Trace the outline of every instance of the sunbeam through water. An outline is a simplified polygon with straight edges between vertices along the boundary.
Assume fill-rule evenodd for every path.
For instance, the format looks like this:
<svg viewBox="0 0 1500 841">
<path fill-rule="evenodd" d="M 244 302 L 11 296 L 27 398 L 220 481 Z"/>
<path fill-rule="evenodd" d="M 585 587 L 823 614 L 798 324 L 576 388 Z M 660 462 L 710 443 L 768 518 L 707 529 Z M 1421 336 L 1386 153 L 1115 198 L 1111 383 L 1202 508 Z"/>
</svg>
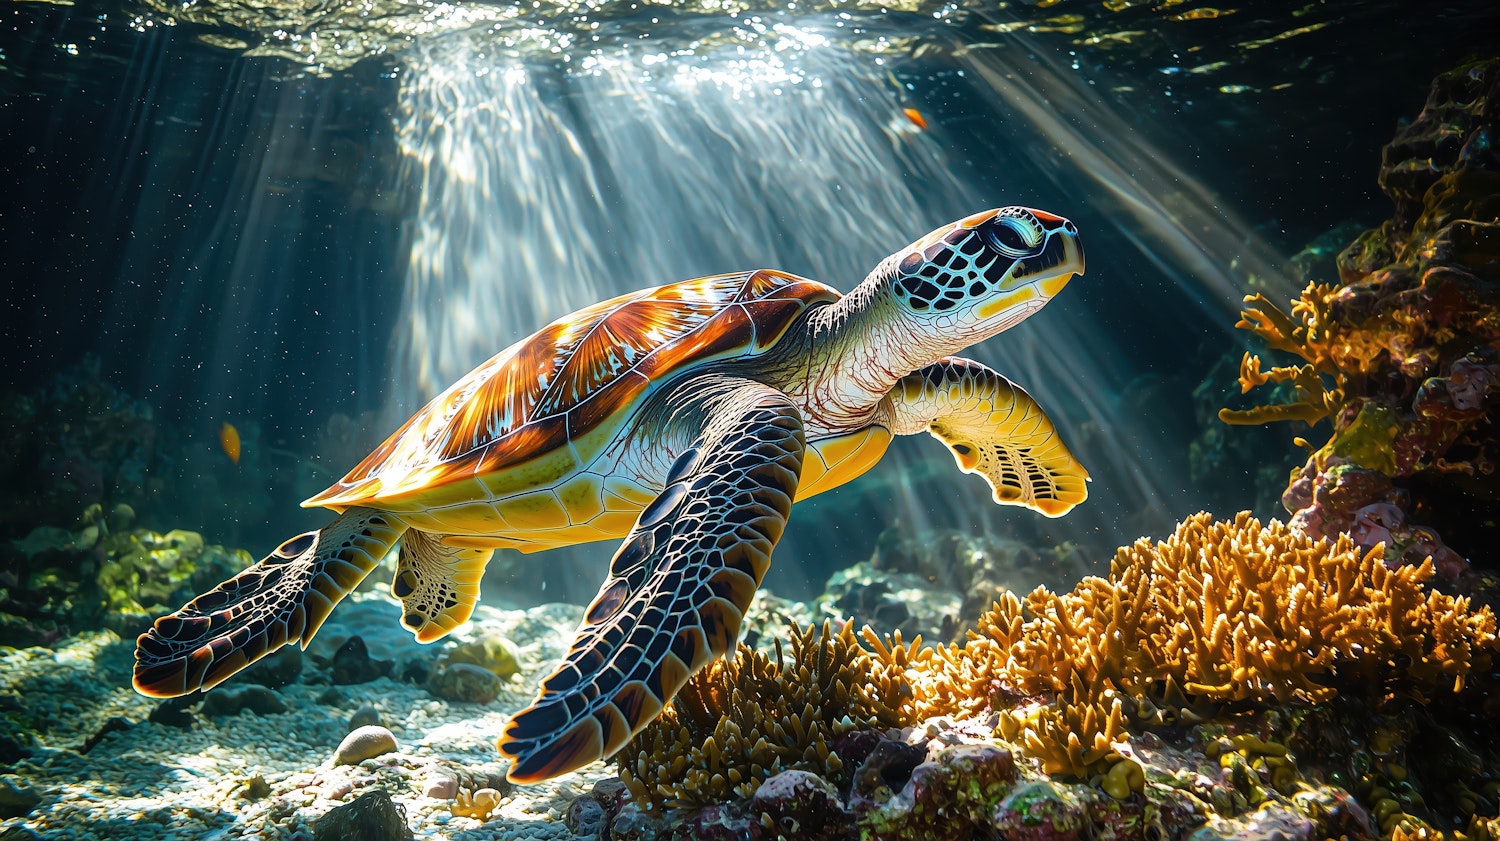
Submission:
<svg viewBox="0 0 1500 841">
<path fill-rule="evenodd" d="M 799 273 L 848 291 L 880 258 L 943 222 L 986 207 L 1020 202 L 1077 214 L 1102 182 L 1112 201 L 1158 209 L 1150 184 L 1099 172 L 1091 179 L 1047 178 L 1038 156 L 1102 152 L 1033 96 L 1003 95 L 1002 106 L 1035 124 L 1031 143 L 982 142 L 980 161 L 955 157 L 937 132 L 919 131 L 903 114 L 903 94 L 881 61 L 832 46 L 816 20 L 778 27 L 753 51 L 742 45 L 596 54 L 576 64 L 496 58 L 487 33 L 467 32 L 426 40 L 410 56 L 400 95 L 402 152 L 417 166 L 420 189 L 396 348 L 397 416 L 410 411 L 482 360 L 555 318 L 614 295 L 695 276 L 767 266 Z M 1094 498 L 1062 527 L 1015 523 L 1031 515 L 994 506 L 981 481 L 953 476 L 948 454 L 930 440 L 903 442 L 893 449 L 891 463 L 850 488 L 804 504 L 778 551 L 782 569 L 803 567 L 799 560 L 850 556 L 849 543 L 870 544 L 869 521 L 999 531 L 1050 529 L 1047 537 L 1114 544 L 1130 530 L 1169 523 L 1181 482 L 1152 455 L 1166 443 L 1150 421 L 1124 417 L 1115 407 L 1131 366 L 1109 356 L 1092 286 L 1112 283 L 1110 261 L 1102 260 L 1053 309 L 975 350 L 975 356 L 1010 374 L 1053 411 L 1065 434 L 1095 471 Z M 1159 265 L 1175 263 L 1180 278 L 1210 260 L 1197 238 L 1182 233 L 1200 219 L 1156 212 L 1150 240 L 1127 239 Z M 974 79 L 975 97 L 1002 84 L 988 68 Z M 607 552 L 584 547 L 577 556 L 601 563 Z M 1203 296 L 1222 304 L 1222 283 Z M 1145 211 L 1117 223 L 1134 228 Z"/>
</svg>

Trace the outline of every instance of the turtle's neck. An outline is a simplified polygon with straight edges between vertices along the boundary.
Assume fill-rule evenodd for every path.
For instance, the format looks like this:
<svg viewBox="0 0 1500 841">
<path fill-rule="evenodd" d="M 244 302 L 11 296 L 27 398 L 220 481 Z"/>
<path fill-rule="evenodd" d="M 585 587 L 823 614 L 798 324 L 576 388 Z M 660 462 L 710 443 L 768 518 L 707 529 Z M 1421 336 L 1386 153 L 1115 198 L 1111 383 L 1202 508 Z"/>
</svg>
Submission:
<svg viewBox="0 0 1500 841">
<path fill-rule="evenodd" d="M 948 348 L 943 338 L 925 334 L 900 316 L 902 311 L 891 291 L 891 280 L 897 269 L 895 256 L 882 262 L 857 287 L 838 301 L 810 312 L 804 337 L 805 348 L 784 387 L 804 408 L 804 420 L 812 431 L 836 431 L 859 428 L 880 420 L 884 398 L 900 378 L 962 347 Z"/>
</svg>

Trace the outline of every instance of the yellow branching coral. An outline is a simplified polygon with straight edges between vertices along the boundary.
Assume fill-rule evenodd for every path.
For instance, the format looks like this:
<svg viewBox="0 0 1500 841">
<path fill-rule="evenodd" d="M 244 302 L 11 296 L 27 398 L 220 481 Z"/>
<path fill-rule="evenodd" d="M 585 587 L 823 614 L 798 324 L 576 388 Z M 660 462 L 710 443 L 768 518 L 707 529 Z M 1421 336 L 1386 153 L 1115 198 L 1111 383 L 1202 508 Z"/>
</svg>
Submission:
<svg viewBox="0 0 1500 841">
<path fill-rule="evenodd" d="M 749 797 L 767 777 L 784 770 L 795 768 L 837 773 L 843 764 L 831 744 L 837 737 L 853 730 L 895 726 L 905 722 L 899 702 L 911 693 L 895 669 L 881 669 L 859 645 L 849 622 L 835 632 L 828 622 L 820 629 L 792 627 L 788 653 L 778 640 L 773 658 L 741 644 L 734 659 L 716 661 L 687 684 L 660 716 L 634 737 L 617 758 L 621 777 L 638 803 L 671 808 L 722 802 L 736 796 Z"/>
<path fill-rule="evenodd" d="M 1110 692 L 1104 702 L 1086 697 L 1076 703 L 1060 698 L 1052 704 L 1001 712 L 996 732 L 1008 741 L 1018 744 L 1041 762 L 1042 770 L 1047 773 L 1086 777 L 1119 757 L 1114 745 L 1127 737 L 1122 703 Z"/>
<path fill-rule="evenodd" d="M 844 766 L 832 743 L 849 730 L 913 724 L 939 714 L 973 718 L 989 709 L 997 712 L 997 733 L 1036 759 L 1047 773 L 1089 778 L 1122 761 L 1116 745 L 1129 739 L 1128 724 L 1173 715 L 1166 707 L 1219 702 L 1326 701 L 1353 671 L 1358 683 L 1421 692 L 1460 686 L 1472 668 L 1486 668 L 1498 647 L 1494 613 L 1424 587 L 1432 564 L 1386 568 L 1380 548 L 1362 553 L 1345 536 L 1332 542 L 1307 537 L 1274 520 L 1264 526 L 1245 512 L 1226 522 L 1202 513 L 1184 520 L 1165 542 L 1144 540 L 1118 550 L 1107 578 L 1088 577 L 1065 595 L 1039 588 L 1023 599 L 1008 593 L 984 615 L 963 645 L 931 648 L 864 630 L 862 648 L 849 625 L 792 631 L 789 655 L 766 656 L 742 646 L 734 660 L 714 664 L 689 682 L 672 704 L 619 755 L 621 775 L 639 803 L 661 807 L 692 806 L 749 796 L 769 775 L 792 767 L 834 775 Z M 1116 789 L 1132 785 L 1128 767 L 1117 772 Z"/>
<path fill-rule="evenodd" d="M 1336 694 L 1335 676 L 1350 666 L 1422 690 L 1450 680 L 1456 688 L 1473 667 L 1485 664 L 1496 647 L 1496 621 L 1489 609 L 1472 610 L 1467 601 L 1425 590 L 1432 566 L 1386 568 L 1380 548 L 1362 554 L 1344 537 L 1334 543 L 1308 538 L 1275 521 L 1264 526 L 1244 512 L 1228 523 L 1201 513 L 1183 522 L 1165 543 L 1141 540 L 1118 551 L 1108 578 L 1089 577 L 1061 596 L 1039 588 L 1022 601 L 1012 596 L 993 605 L 963 647 L 912 653 L 876 646 L 874 658 L 887 666 L 901 664 L 918 697 L 910 705 L 917 716 L 975 713 L 1002 691 L 1055 699 L 1051 705 L 1001 715 L 998 731 L 1039 759 L 1047 771 L 1089 777 L 1114 758 L 1109 745 L 1126 738 L 1119 697 L 1167 700 L 1177 694 L 1215 701 L 1325 700 Z"/>
<path fill-rule="evenodd" d="M 1237 327 L 1248 330 L 1263 339 L 1269 347 L 1301 356 L 1308 364 L 1300 366 L 1276 366 L 1265 372 L 1259 356 L 1246 352 L 1241 362 L 1239 380 L 1242 394 L 1268 383 L 1292 383 L 1297 397 L 1292 402 L 1260 406 L 1247 410 L 1220 409 L 1219 416 L 1224 423 L 1247 425 L 1282 420 L 1301 420 L 1311 424 L 1336 413 L 1344 402 L 1343 373 L 1339 363 L 1355 358 L 1361 370 L 1368 370 L 1368 349 L 1343 342 L 1334 335 L 1327 313 L 1329 301 L 1336 290 L 1330 285 L 1313 283 L 1304 288 L 1300 300 L 1293 303 L 1291 316 L 1284 312 L 1262 294 L 1247 296 Z M 1336 383 L 1330 388 L 1322 375 L 1332 375 Z"/>
<path fill-rule="evenodd" d="M 1427 591 L 1422 585 L 1433 575 L 1430 561 L 1419 567 L 1386 568 L 1380 547 L 1362 555 L 1345 536 L 1332 543 L 1299 535 L 1275 520 L 1265 527 L 1243 512 L 1233 522 L 1215 521 L 1207 513 L 1188 518 L 1165 543 L 1141 540 L 1118 551 L 1108 579 L 1088 578 L 1070 594 L 1056 595 L 1040 589 L 1026 598 L 1028 620 L 1010 651 L 1009 678 L 1021 691 L 1067 693 L 1080 686 L 1095 698 L 1106 688 L 1144 697 L 1163 681 L 1174 680 L 1186 694 L 1223 701 L 1289 699 L 1326 700 L 1337 691 L 1328 683 L 1340 666 L 1357 664 L 1390 673 L 1385 676 L 1430 688 L 1446 678 L 1460 685 L 1463 676 L 1496 645 L 1495 617 L 1488 609 L 1470 610 L 1467 600 Z M 1388 666 L 1403 663 L 1399 672 Z"/>
</svg>

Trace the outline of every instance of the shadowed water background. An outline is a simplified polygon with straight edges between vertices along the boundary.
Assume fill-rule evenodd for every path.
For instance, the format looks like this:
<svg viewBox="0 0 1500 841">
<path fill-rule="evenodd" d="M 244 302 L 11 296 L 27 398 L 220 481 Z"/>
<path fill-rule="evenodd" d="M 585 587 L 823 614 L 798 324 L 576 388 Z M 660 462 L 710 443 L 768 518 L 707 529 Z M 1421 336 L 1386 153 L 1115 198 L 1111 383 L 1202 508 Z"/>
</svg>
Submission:
<svg viewBox="0 0 1500 841">
<path fill-rule="evenodd" d="M 408 414 L 474 365 L 550 320 L 609 296 L 686 277 L 767 266 L 804 274 L 848 291 L 882 257 L 935 226 L 989 206 L 1024 203 L 1070 216 L 1082 230 L 1090 269 L 1037 317 L 972 351 L 1036 395 L 1094 476 L 1089 503 L 1058 522 L 992 504 L 982 481 L 958 474 L 948 453 L 927 437 L 899 440 L 884 464 L 858 482 L 797 507 L 768 585 L 796 595 L 815 593 L 828 572 L 868 556 L 878 531 L 889 525 L 1017 535 L 1041 545 L 1077 540 L 1095 557 L 1205 506 L 1226 513 L 1256 502 L 1248 474 L 1190 481 L 1187 448 L 1203 419 L 1192 393 L 1222 357 L 1237 357 L 1236 310 L 1249 290 L 1284 298 L 1301 285 L 1287 257 L 1343 222 L 1376 223 L 1385 213 L 1373 178 L 1379 150 L 1400 115 L 1415 112 L 1431 77 L 1498 34 L 1488 4 L 1262 4 L 1237 10 L 1189 3 L 887 6 L 396 5 L 247 7 L 200 2 L 151 6 L 12 4 L 3 49 L 5 179 L 19 190 L 7 204 L 0 269 L 11 288 L 7 366 L 18 389 L 36 385 L 86 352 L 100 356 L 105 374 L 188 432 L 216 486 L 255 496 L 256 503 L 184 512 L 171 523 L 260 553 L 326 517 L 294 505 L 344 472 Z M 556 596 L 587 598 L 612 545 L 555 551 L 541 567 Z M 227 418 L 249 430 L 256 472 L 213 461 L 213 431 Z M 1213 385 L 1211 401 L 1229 393 L 1232 375 Z"/>
</svg>

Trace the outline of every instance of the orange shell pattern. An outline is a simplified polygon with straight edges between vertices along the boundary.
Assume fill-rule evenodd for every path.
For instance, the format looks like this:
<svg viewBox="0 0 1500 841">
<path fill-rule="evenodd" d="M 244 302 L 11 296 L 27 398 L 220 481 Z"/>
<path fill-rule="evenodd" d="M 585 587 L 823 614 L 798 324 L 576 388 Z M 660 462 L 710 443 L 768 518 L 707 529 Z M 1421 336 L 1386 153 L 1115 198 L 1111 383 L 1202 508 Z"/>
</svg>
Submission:
<svg viewBox="0 0 1500 841">
<path fill-rule="evenodd" d="M 438 487 L 515 468 L 570 443 L 577 444 L 637 401 L 651 386 L 696 363 L 755 355 L 774 345 L 794 320 L 812 305 L 838 300 L 839 292 L 823 284 L 771 269 L 684 281 L 618 297 L 568 315 L 494 356 L 432 400 L 340 481 L 302 504 L 342 509 L 353 506 L 416 508 Z"/>
</svg>

